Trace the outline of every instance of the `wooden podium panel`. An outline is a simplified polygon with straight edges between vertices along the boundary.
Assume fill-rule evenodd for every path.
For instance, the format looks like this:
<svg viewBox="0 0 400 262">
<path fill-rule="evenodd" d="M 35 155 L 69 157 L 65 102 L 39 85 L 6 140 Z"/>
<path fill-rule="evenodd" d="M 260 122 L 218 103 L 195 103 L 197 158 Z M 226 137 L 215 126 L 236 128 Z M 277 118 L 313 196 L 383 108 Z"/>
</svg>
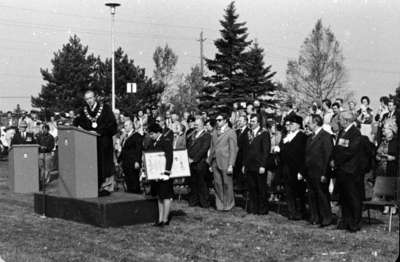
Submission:
<svg viewBox="0 0 400 262">
<path fill-rule="evenodd" d="M 38 192 L 39 188 L 39 146 L 34 144 L 22 144 L 18 145 L 13 145 L 9 152 L 9 175 L 8 179 L 10 191 L 17 193 L 29 193 Z"/>
<path fill-rule="evenodd" d="M 59 192 L 60 196 L 72 198 L 93 198 L 98 197 L 98 180 L 97 157 L 97 134 L 78 128 L 71 126 L 58 126 L 58 134 L 59 138 L 58 143 L 59 175 Z"/>
</svg>

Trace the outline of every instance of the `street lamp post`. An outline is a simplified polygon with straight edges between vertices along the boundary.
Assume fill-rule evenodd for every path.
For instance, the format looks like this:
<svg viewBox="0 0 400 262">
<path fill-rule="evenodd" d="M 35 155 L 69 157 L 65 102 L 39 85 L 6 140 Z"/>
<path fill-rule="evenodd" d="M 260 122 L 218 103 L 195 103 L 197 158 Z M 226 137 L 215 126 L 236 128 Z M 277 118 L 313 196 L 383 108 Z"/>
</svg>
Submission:
<svg viewBox="0 0 400 262">
<path fill-rule="evenodd" d="M 114 28 L 115 12 L 117 7 L 121 5 L 120 4 L 115 2 L 110 2 L 105 4 L 106 6 L 110 7 L 111 13 L 111 35 L 112 55 L 112 98 L 111 96 L 112 104 L 112 109 L 114 112 L 115 108 L 115 64 L 114 37 Z"/>
</svg>

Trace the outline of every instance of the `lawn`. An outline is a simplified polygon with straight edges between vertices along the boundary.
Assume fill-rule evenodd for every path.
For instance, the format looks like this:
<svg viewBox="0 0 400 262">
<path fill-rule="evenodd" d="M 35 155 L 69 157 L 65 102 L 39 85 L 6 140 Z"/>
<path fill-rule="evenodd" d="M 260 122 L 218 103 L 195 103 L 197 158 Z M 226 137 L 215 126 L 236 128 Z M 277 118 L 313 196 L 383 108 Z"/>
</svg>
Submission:
<svg viewBox="0 0 400 262">
<path fill-rule="evenodd" d="M 7 186 L 7 162 L 1 161 L 0 169 L 0 257 L 7 262 L 12 261 L 81 261 L 284 261 L 395 261 L 398 253 L 398 243 L 399 225 L 397 215 L 391 233 L 385 229 L 388 218 L 377 212 L 373 214 L 377 218 L 372 225 L 364 224 L 362 232 L 352 233 L 336 230 L 334 226 L 323 229 L 309 225 L 304 221 L 288 221 L 283 215 L 273 212 L 266 216 L 247 215 L 239 206 L 228 212 L 219 212 L 214 210 L 189 207 L 185 201 L 175 201 L 173 205 L 175 215 L 169 227 L 155 228 L 147 224 L 105 229 L 59 219 L 43 218 L 33 212 L 33 195 L 11 194 Z"/>
</svg>

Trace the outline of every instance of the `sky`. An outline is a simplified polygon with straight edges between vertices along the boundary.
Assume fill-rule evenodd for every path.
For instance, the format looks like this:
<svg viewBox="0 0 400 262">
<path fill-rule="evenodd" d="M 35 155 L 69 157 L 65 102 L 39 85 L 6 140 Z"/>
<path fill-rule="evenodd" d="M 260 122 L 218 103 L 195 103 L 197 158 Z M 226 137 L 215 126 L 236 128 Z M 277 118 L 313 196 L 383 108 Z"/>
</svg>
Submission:
<svg viewBox="0 0 400 262">
<path fill-rule="evenodd" d="M 319 17 L 325 26 L 329 26 L 340 43 L 342 48 L 348 73 L 347 87 L 354 92 L 357 100 L 363 95 L 368 95 L 371 99 L 373 107 L 377 108 L 379 97 L 394 92 L 400 81 L 400 0 L 236 0 L 236 7 L 240 20 L 247 23 L 249 39 L 256 39 L 265 52 L 265 63 L 272 66 L 272 70 L 277 72 L 273 80 L 284 82 L 287 63 L 289 59 L 297 59 L 302 42 L 310 33 Z M 13 110 L 19 103 L 23 109 L 31 109 L 30 96 L 37 96 L 44 83 L 41 78 L 40 68 L 51 68 L 51 60 L 54 52 L 60 49 L 68 40 L 69 36 L 77 34 L 85 45 L 89 45 L 89 51 L 104 58 L 111 56 L 111 17 L 109 9 L 103 0 L 1 0 L 0 8 L 0 110 Z M 188 73 L 191 67 L 199 63 L 200 50 L 199 35 L 202 29 L 206 40 L 204 44 L 204 57 L 212 58 L 216 52 L 213 41 L 219 37 L 220 23 L 225 9 L 231 1 L 219 0 L 120 0 L 121 6 L 117 9 L 115 19 L 115 46 L 120 46 L 137 65 L 145 68 L 148 76 L 152 76 L 153 67 L 152 54 L 157 46 L 168 44 L 178 56 L 177 73 Z"/>
</svg>

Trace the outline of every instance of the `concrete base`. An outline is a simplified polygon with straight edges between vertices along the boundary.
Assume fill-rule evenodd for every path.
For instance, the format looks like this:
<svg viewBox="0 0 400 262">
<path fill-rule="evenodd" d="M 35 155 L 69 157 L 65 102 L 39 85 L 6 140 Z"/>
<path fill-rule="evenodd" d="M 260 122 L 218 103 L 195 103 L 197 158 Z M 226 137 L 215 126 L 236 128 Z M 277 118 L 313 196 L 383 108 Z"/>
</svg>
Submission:
<svg viewBox="0 0 400 262">
<path fill-rule="evenodd" d="M 62 197 L 55 195 L 46 195 L 45 199 L 45 203 L 43 203 L 43 195 L 40 193 L 34 193 L 34 209 L 36 213 L 43 214 L 43 204 L 45 205 L 45 215 L 48 217 L 60 218 L 93 225 L 100 227 L 115 227 L 145 223 L 153 223 L 158 217 L 158 207 L 156 198 L 150 198 L 140 195 L 119 192 L 115 192 L 109 196 L 98 198 L 91 198 L 81 199 Z"/>
</svg>

